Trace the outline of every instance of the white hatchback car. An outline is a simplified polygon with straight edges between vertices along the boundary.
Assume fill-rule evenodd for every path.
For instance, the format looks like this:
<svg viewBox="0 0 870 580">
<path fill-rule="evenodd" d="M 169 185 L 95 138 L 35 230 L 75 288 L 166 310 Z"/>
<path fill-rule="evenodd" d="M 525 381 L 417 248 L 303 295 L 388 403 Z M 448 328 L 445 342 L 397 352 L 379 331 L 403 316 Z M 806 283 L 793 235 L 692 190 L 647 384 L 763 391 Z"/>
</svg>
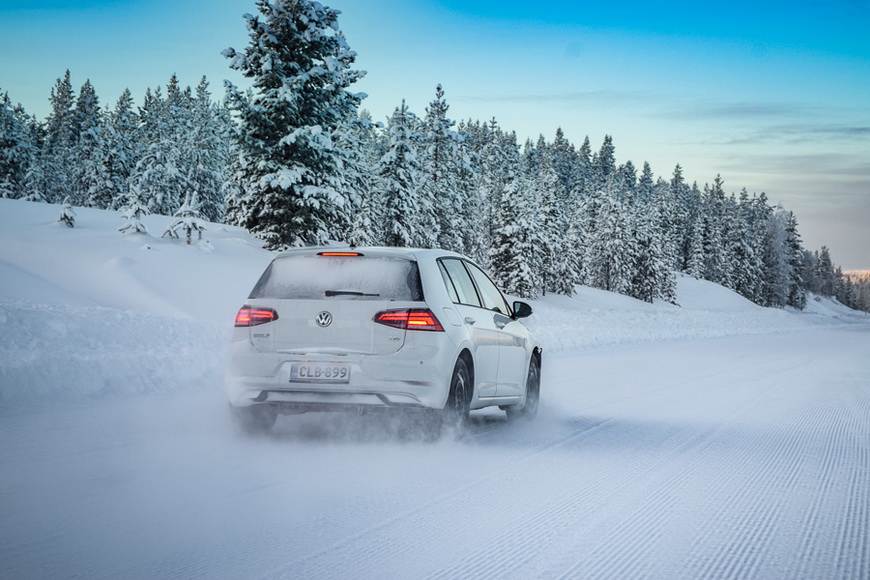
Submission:
<svg viewBox="0 0 870 580">
<path fill-rule="evenodd" d="M 401 248 L 357 248 L 345 250 L 309 248 L 281 252 L 270 264 L 237 314 L 225 384 L 234 416 L 247 432 L 268 431 L 278 415 L 310 411 L 407 409 L 427 419 L 422 424 L 435 437 L 446 429 L 462 432 L 470 410 L 497 405 L 511 416 L 532 416 L 538 411 L 542 348 L 519 320 L 532 314 L 529 304 L 517 301 L 510 305 L 481 268 L 461 255 L 448 251 Z"/>
</svg>

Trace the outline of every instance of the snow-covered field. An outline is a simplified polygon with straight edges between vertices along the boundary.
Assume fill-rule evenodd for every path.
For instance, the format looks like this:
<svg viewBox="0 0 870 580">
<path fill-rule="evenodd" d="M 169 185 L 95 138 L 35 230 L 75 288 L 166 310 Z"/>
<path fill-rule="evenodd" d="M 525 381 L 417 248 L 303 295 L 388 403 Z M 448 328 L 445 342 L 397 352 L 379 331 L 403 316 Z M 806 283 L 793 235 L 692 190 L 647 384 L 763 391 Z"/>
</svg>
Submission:
<svg viewBox="0 0 870 580">
<path fill-rule="evenodd" d="M 0 578 L 823 578 L 867 580 L 870 569 L 870 318 L 827 300 L 811 300 L 807 312 L 762 309 L 713 284 L 681 277 L 677 294 L 681 305 L 649 304 L 583 287 L 575 297 L 549 296 L 536 301 L 529 324 L 545 343 L 541 414 L 534 422 L 507 424 L 499 411 L 475 412 L 467 438 L 430 444 L 398 439 L 381 417 L 314 414 L 281 418 L 270 438 L 241 438 L 228 421 L 220 375 L 233 316 L 270 257 L 243 229 L 214 225 L 205 234 L 208 242 L 192 247 L 159 238 L 171 218 L 146 217 L 152 236 L 121 237 L 117 213 L 77 208 L 76 229 L 55 222 L 61 207 L 0 199 Z"/>
</svg>

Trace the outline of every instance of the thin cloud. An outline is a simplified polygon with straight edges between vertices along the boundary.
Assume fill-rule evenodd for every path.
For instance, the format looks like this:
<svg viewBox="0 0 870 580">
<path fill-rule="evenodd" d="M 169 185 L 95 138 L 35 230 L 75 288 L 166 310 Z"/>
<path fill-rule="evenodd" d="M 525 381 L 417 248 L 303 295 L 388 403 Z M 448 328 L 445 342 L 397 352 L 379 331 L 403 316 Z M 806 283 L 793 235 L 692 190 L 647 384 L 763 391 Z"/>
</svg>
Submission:
<svg viewBox="0 0 870 580">
<path fill-rule="evenodd" d="M 476 103 L 539 103 L 543 104 L 554 103 L 603 107 L 623 107 L 627 105 L 648 105 L 654 97 L 651 93 L 637 92 L 611 91 L 587 91 L 556 94 L 526 93 L 474 95 L 460 95 L 452 97 L 455 102 Z"/>
<path fill-rule="evenodd" d="M 835 142 L 843 143 L 862 142 L 870 139 L 870 126 L 866 125 L 831 124 L 790 124 L 765 127 L 739 135 L 707 140 L 703 143 L 710 145 L 721 145 L 725 146 L 780 143 L 792 145 L 807 144 L 822 142 L 830 143 Z"/>
</svg>

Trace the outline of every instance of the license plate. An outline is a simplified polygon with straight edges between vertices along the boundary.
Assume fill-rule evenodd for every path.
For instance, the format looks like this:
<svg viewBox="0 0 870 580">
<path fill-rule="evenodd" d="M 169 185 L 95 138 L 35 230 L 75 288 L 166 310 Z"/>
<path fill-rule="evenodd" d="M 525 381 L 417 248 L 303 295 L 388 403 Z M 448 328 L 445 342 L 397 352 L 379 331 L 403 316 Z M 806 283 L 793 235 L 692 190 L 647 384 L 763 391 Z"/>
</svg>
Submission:
<svg viewBox="0 0 870 580">
<path fill-rule="evenodd" d="M 348 383 L 350 376 L 350 369 L 348 365 L 340 363 L 292 363 L 290 371 L 289 382 L 326 383 Z"/>
</svg>

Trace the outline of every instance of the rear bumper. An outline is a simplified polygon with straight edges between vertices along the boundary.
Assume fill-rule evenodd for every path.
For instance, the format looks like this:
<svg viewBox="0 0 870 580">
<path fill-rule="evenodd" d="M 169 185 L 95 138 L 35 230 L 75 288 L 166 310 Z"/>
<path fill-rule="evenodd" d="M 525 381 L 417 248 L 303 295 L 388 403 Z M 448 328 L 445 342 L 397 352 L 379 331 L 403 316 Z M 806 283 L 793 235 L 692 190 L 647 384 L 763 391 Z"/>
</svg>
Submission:
<svg viewBox="0 0 870 580">
<path fill-rule="evenodd" d="M 410 348 L 388 355 L 361 355 L 333 356 L 321 354 L 304 356 L 267 353 L 236 352 L 231 357 L 231 364 L 226 374 L 225 385 L 230 404 L 239 407 L 262 404 L 268 404 L 286 412 L 298 412 L 310 410 L 340 410 L 344 409 L 406 407 L 443 408 L 447 398 L 450 376 L 456 353 L 430 347 Z M 351 370 L 348 382 L 340 384 L 290 382 L 290 366 L 300 362 L 336 362 L 348 365 Z"/>
</svg>

